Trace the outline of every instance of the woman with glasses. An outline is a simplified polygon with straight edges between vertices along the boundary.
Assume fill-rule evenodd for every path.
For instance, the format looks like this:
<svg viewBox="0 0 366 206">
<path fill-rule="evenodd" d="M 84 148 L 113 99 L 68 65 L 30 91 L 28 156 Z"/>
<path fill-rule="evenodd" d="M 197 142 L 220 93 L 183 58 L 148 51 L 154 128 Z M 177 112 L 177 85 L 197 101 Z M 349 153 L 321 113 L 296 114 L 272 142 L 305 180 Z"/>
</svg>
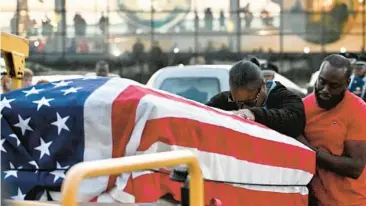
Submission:
<svg viewBox="0 0 366 206">
<path fill-rule="evenodd" d="M 262 72 L 257 61 L 249 60 L 251 61 L 243 60 L 233 65 L 229 73 L 229 79 L 230 91 L 222 92 L 214 96 L 206 105 L 228 111 L 232 111 L 244 118 L 255 121 L 281 133 L 295 138 L 302 134 L 305 126 L 305 120 L 304 107 L 300 97 L 287 89 L 279 82 L 274 81 L 266 82 Z"/>
</svg>

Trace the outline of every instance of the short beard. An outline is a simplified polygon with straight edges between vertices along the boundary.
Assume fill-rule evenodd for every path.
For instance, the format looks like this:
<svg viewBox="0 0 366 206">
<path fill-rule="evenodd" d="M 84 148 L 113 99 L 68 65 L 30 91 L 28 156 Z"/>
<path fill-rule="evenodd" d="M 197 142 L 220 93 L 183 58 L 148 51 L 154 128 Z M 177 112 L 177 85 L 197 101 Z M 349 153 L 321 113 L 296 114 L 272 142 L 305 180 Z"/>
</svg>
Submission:
<svg viewBox="0 0 366 206">
<path fill-rule="evenodd" d="M 320 98 L 319 96 L 319 92 L 316 88 L 315 90 L 315 93 L 316 101 L 319 107 L 325 109 L 325 110 L 329 110 L 335 107 L 344 99 L 345 93 L 346 91 L 343 92 L 339 95 L 333 95 L 330 99 L 326 100 Z"/>
</svg>

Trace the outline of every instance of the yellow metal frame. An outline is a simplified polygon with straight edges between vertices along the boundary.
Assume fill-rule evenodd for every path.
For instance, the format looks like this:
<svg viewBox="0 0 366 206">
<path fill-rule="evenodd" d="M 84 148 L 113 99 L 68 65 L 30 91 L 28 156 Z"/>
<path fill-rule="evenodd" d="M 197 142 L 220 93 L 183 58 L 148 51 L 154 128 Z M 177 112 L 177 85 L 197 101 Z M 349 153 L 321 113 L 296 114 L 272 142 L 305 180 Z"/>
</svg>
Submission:
<svg viewBox="0 0 366 206">
<path fill-rule="evenodd" d="M 29 55 L 29 40 L 18 36 L 3 32 L 1 32 L 1 41 L 0 45 L 1 49 L 1 52 L 6 64 L 7 73 L 12 79 L 12 89 L 18 89 L 22 87 L 22 81 L 24 73 L 25 60 Z"/>
<path fill-rule="evenodd" d="M 165 152 L 145 155 L 141 155 L 126 157 L 111 159 L 94 161 L 78 163 L 69 170 L 62 186 L 62 205 L 67 206 L 77 206 L 77 197 L 79 186 L 82 180 L 86 178 L 90 178 L 100 176 L 121 174 L 122 173 L 156 168 L 176 166 L 181 164 L 185 164 L 189 167 L 190 181 L 190 206 L 204 206 L 203 185 L 202 173 L 198 161 L 193 152 L 189 151 L 174 151 L 172 152 Z"/>
<path fill-rule="evenodd" d="M 62 197 L 61 206 L 77 206 L 77 196 L 80 184 L 83 179 L 95 177 L 99 176 L 114 175 L 120 174 L 126 172 L 145 170 L 155 168 L 168 167 L 186 164 L 190 170 L 188 170 L 190 177 L 190 206 L 204 206 L 204 200 L 203 179 L 201 170 L 198 161 L 193 152 L 189 151 L 185 151 L 180 151 L 165 152 L 152 154 L 134 156 L 86 162 L 79 163 L 73 166 L 68 172 L 62 186 Z M 55 204 L 43 202 L 29 201 L 6 201 L 13 206 L 57 206 L 60 204 Z"/>
</svg>

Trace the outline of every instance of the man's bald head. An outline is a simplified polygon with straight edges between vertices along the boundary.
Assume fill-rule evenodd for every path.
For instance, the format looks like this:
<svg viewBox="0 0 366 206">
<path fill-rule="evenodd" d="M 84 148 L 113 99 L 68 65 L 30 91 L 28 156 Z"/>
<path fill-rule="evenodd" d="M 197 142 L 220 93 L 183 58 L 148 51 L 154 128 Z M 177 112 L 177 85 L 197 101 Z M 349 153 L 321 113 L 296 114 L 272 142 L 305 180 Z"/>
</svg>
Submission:
<svg viewBox="0 0 366 206">
<path fill-rule="evenodd" d="M 323 60 L 322 66 L 321 64 L 320 70 L 324 69 L 326 66 L 328 69 L 327 64 L 328 64 L 332 67 L 328 67 L 336 70 L 340 70 L 344 71 L 345 78 L 349 79 L 352 74 L 352 67 L 350 61 L 345 57 L 341 55 L 337 54 L 333 54 L 328 56 Z"/>
</svg>

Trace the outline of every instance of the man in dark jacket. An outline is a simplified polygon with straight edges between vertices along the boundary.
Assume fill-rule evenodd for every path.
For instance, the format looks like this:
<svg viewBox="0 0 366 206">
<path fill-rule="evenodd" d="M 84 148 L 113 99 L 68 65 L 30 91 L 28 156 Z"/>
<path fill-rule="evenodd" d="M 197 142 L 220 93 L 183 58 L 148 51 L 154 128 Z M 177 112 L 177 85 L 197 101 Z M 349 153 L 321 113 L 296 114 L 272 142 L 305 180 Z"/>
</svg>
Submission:
<svg viewBox="0 0 366 206">
<path fill-rule="evenodd" d="M 229 75 L 230 91 L 222 92 L 213 97 L 206 105 L 228 111 L 235 111 L 235 113 L 245 118 L 255 121 L 281 133 L 295 138 L 302 134 L 305 126 L 305 120 L 304 107 L 301 98 L 288 90 L 279 82 L 273 81 L 266 84 L 264 80 L 263 75 L 259 67 L 251 61 L 242 60 L 232 66 Z"/>
</svg>

